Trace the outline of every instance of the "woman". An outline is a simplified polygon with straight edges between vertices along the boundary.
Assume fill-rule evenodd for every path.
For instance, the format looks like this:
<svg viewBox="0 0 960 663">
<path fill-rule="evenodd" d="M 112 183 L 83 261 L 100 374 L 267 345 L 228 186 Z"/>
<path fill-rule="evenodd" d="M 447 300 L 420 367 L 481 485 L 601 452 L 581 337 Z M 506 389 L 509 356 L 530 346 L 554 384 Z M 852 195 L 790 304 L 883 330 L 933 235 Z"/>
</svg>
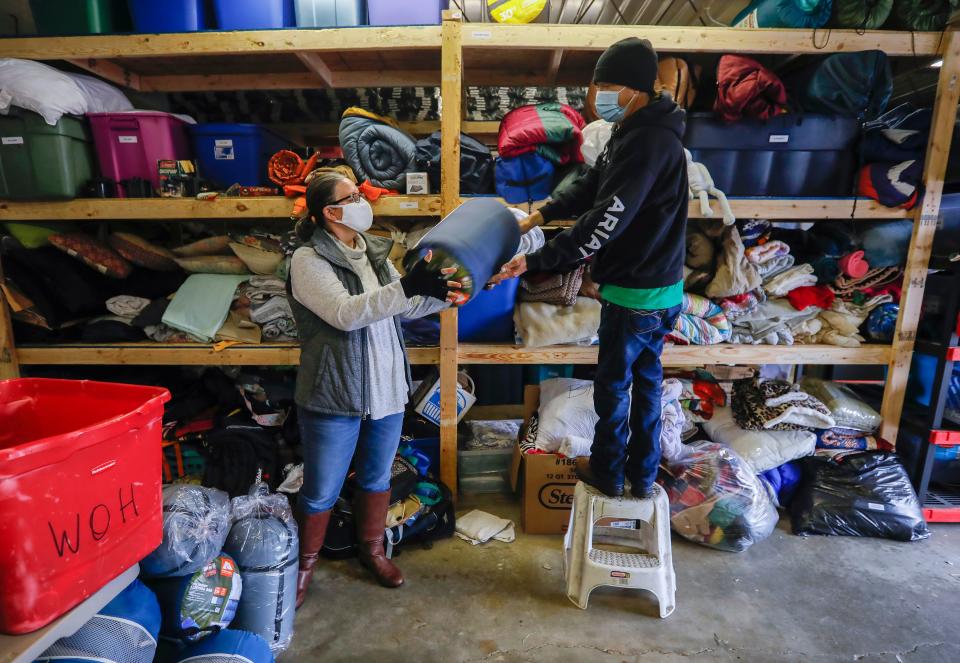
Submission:
<svg viewBox="0 0 960 663">
<path fill-rule="evenodd" d="M 366 234 L 373 222 L 373 211 L 351 180 L 338 173 L 322 173 L 309 184 L 306 194 L 308 215 L 297 224 L 297 235 L 306 243 L 293 254 L 288 289 L 302 348 L 295 395 L 304 454 L 304 480 L 299 499 L 300 545 L 297 608 L 303 603 L 332 512 L 354 458 L 357 488 L 354 510 L 360 559 L 384 587 L 399 587 L 404 580 L 400 570 L 385 556 L 383 538 L 390 497 L 391 468 L 398 447 L 409 390 L 409 370 L 398 317 L 420 317 L 443 309 L 459 284 L 445 279 L 454 270 L 428 271 L 429 254 L 401 278 L 388 258 L 392 241 Z"/>
</svg>

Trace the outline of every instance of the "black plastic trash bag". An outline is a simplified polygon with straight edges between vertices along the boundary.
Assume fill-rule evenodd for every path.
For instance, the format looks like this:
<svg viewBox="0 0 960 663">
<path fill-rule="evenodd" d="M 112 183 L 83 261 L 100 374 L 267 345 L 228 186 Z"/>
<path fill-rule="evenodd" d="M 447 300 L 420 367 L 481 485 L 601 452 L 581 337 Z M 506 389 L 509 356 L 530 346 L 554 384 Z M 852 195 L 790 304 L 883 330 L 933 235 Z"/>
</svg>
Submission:
<svg viewBox="0 0 960 663">
<path fill-rule="evenodd" d="M 895 453 L 881 451 L 868 451 L 827 457 L 815 456 L 804 459 L 802 483 L 793 501 L 791 510 L 793 533 L 800 535 L 833 535 L 878 537 L 904 541 L 913 541 L 927 538 L 929 534 L 918 499 L 904 468 Z"/>
</svg>

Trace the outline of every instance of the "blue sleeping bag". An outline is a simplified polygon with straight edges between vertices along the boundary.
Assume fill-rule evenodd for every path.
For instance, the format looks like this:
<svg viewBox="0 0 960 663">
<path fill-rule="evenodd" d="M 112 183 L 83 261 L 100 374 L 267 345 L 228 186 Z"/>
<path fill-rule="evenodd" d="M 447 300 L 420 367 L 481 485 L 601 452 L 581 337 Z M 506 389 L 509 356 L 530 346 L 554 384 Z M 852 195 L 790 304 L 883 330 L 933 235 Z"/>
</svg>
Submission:
<svg viewBox="0 0 960 663">
<path fill-rule="evenodd" d="M 892 95 L 893 81 L 889 60 L 882 50 L 865 51 L 833 54 L 827 57 L 798 77 L 806 80 L 805 85 L 794 85 L 794 89 L 799 90 L 799 102 L 805 112 L 831 114 L 870 120 L 884 113 Z"/>
<path fill-rule="evenodd" d="M 497 158 L 495 164 L 495 181 L 497 194 L 511 204 L 529 203 L 546 199 L 551 195 L 556 167 L 554 162 L 536 152 L 530 152 L 513 158 Z"/>
<path fill-rule="evenodd" d="M 71 636 L 59 640 L 42 654 L 34 663 L 137 663 L 152 663 L 156 652 L 161 620 L 161 612 L 156 596 L 139 580 L 134 580 L 96 615 Z"/>
<path fill-rule="evenodd" d="M 274 657 L 266 641 L 258 635 L 246 631 L 230 629 L 222 631 L 184 649 L 177 659 L 177 663 L 184 663 L 188 660 L 192 663 L 226 663 L 231 660 L 240 663 L 274 663 Z"/>
<path fill-rule="evenodd" d="M 817 28 L 825 26 L 831 17 L 832 0 L 754 0 L 735 17 L 731 25 L 735 27 L 754 28 Z"/>
</svg>

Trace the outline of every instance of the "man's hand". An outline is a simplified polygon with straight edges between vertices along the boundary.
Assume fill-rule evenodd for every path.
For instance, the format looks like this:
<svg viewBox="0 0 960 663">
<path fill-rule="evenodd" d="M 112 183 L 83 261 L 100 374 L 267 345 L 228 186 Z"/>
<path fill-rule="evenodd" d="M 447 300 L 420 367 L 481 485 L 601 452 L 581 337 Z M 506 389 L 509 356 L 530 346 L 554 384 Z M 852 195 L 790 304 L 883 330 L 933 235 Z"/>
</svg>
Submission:
<svg viewBox="0 0 960 663">
<path fill-rule="evenodd" d="M 491 288 L 506 280 L 517 277 L 523 274 L 527 271 L 527 264 L 526 255 L 522 254 L 515 257 L 503 266 L 498 274 L 493 276 L 487 285 L 487 288 Z"/>
<path fill-rule="evenodd" d="M 534 228 L 542 225 L 546 222 L 539 211 L 534 212 L 518 222 L 521 234 L 525 234 Z"/>
</svg>

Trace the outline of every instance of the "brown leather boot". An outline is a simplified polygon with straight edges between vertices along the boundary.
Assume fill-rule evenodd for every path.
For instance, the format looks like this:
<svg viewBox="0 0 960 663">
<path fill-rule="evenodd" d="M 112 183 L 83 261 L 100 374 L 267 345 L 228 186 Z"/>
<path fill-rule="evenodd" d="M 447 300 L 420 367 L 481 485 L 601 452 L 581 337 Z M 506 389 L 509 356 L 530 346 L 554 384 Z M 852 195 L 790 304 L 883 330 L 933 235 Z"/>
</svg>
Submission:
<svg viewBox="0 0 960 663">
<path fill-rule="evenodd" d="M 324 541 L 332 511 L 330 510 L 309 515 L 298 511 L 299 555 L 299 566 L 297 584 L 296 608 L 300 608 L 304 600 L 312 578 L 314 568 Z"/>
<path fill-rule="evenodd" d="M 357 492 L 354 502 L 354 515 L 356 522 L 359 556 L 361 561 L 374 575 L 382 586 L 392 588 L 399 587 L 404 581 L 401 571 L 385 556 L 384 543 L 386 516 L 390 500 L 390 491 L 382 492 Z"/>
</svg>

